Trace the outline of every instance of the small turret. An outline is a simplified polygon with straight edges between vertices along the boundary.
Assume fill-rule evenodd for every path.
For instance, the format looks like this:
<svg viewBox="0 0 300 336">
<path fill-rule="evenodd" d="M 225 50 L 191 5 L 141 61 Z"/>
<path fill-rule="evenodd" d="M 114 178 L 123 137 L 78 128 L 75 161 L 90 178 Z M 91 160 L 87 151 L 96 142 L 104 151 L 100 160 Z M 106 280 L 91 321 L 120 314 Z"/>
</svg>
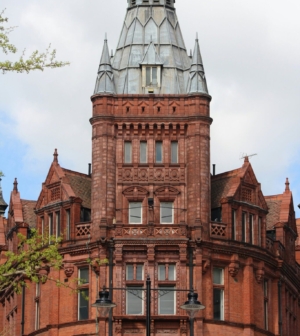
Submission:
<svg viewBox="0 0 300 336">
<path fill-rule="evenodd" d="M 188 84 L 187 93 L 203 93 L 208 94 L 208 90 L 206 80 L 200 49 L 198 38 L 198 33 L 196 37 L 195 45 L 190 72 L 190 78 Z"/>
<path fill-rule="evenodd" d="M 101 58 L 96 83 L 94 94 L 103 93 L 115 93 L 114 77 L 111 64 L 111 57 L 109 53 L 109 50 L 107 41 L 107 37 L 105 36 L 104 44 Z"/>
<path fill-rule="evenodd" d="M 2 190 L 1 182 L 2 180 L 0 176 L 0 217 L 3 217 L 6 210 L 8 206 L 6 202 L 4 200 Z"/>
</svg>

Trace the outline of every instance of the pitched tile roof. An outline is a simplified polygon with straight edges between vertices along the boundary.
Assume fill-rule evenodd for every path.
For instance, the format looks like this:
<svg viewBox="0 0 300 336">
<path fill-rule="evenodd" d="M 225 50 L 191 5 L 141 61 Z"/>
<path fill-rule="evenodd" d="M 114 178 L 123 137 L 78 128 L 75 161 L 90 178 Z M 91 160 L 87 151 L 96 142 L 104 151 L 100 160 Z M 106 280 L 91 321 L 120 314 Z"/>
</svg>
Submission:
<svg viewBox="0 0 300 336">
<path fill-rule="evenodd" d="M 29 226 L 35 228 L 36 226 L 36 215 L 34 211 L 34 210 L 36 206 L 36 201 L 27 200 L 21 199 L 22 209 L 23 214 L 23 218 L 24 222 L 28 224 Z"/>
<path fill-rule="evenodd" d="M 91 209 L 91 177 L 88 175 L 83 174 L 69 170 L 63 168 L 63 170 L 65 174 L 69 181 L 70 185 L 74 192 L 76 196 L 76 197 L 80 197 L 83 201 L 82 206 L 86 208 Z"/>
<path fill-rule="evenodd" d="M 211 208 L 214 209 L 222 206 L 221 205 L 220 200 L 228 195 L 228 193 L 231 188 L 231 184 L 232 178 L 230 177 L 224 177 L 224 178 L 216 180 L 212 179 L 211 186 Z"/>
<path fill-rule="evenodd" d="M 282 200 L 282 195 L 277 195 L 273 196 L 265 196 L 265 199 L 267 203 L 269 211 L 267 215 L 266 222 L 267 231 L 268 230 L 273 230 L 275 224 L 277 224 L 280 220 L 280 215 Z"/>
<path fill-rule="evenodd" d="M 211 176 L 211 207 L 212 209 L 216 208 L 221 207 L 221 202 L 220 204 L 221 199 L 230 196 L 234 196 L 235 193 L 239 185 L 239 177 L 243 175 L 244 171 L 243 167 L 234 170 L 222 173 L 217 175 Z"/>
</svg>

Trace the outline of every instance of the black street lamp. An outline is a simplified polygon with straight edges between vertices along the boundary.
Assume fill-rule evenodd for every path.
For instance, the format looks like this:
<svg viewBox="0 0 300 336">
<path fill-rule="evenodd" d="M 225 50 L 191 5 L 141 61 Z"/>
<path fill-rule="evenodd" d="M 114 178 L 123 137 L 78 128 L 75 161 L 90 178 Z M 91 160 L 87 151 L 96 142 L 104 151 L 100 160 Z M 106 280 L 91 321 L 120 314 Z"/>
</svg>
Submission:
<svg viewBox="0 0 300 336">
<path fill-rule="evenodd" d="M 100 310 L 102 317 L 107 316 L 110 311 L 117 305 L 112 302 L 109 296 L 109 293 L 104 286 L 103 289 L 99 294 L 99 298 L 96 301 L 92 306 Z M 205 306 L 201 304 L 198 300 L 198 294 L 191 290 L 188 294 L 188 299 L 180 308 L 186 311 L 192 320 L 196 314 L 201 310 L 205 309 Z M 149 274 L 146 281 L 146 288 L 142 289 L 146 291 L 146 336 L 150 336 L 151 316 L 151 291 L 159 291 L 162 289 L 151 288 L 151 282 Z M 115 290 L 129 290 L 126 288 L 112 288 Z M 190 336 L 194 336 L 194 330 L 190 330 Z M 179 291 L 183 291 L 188 292 L 187 290 L 174 289 L 173 291 Z M 172 291 L 172 289 L 168 289 L 168 291 Z"/>
</svg>

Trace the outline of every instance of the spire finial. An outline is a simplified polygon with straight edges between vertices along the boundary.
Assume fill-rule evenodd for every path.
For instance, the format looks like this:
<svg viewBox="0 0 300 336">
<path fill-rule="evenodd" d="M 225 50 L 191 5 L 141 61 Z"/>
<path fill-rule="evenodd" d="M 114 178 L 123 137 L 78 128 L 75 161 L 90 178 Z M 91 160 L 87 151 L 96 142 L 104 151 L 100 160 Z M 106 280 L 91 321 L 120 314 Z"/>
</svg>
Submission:
<svg viewBox="0 0 300 336">
<path fill-rule="evenodd" d="M 247 154 L 244 158 L 244 163 L 249 163 L 249 158 Z"/>
<path fill-rule="evenodd" d="M 54 162 L 58 163 L 58 153 L 56 148 L 53 155 L 54 157 L 53 163 Z"/>
<path fill-rule="evenodd" d="M 15 178 L 14 180 L 13 187 L 14 185 L 13 190 L 14 191 L 18 192 L 18 185 L 17 178 Z"/>
<path fill-rule="evenodd" d="M 290 186 L 289 180 L 290 179 L 286 178 L 285 186 L 286 185 L 285 191 L 290 191 L 290 189 L 289 184 Z"/>
<path fill-rule="evenodd" d="M 105 41 L 107 41 L 107 33 L 105 31 Z"/>
<path fill-rule="evenodd" d="M 198 32 L 196 32 L 196 41 L 198 41 Z"/>
</svg>

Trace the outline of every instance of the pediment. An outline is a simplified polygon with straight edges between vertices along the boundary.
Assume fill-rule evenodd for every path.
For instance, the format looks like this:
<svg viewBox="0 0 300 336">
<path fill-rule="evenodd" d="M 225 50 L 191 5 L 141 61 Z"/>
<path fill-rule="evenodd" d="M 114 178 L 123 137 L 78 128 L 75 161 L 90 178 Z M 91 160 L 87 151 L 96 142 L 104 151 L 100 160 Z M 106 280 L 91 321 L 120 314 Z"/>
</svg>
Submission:
<svg viewBox="0 0 300 336">
<path fill-rule="evenodd" d="M 164 186 L 157 188 L 154 193 L 156 197 L 160 198 L 158 199 L 170 200 L 174 200 L 180 193 L 180 192 L 177 188 L 169 186 Z"/>
<path fill-rule="evenodd" d="M 149 193 L 147 189 L 140 186 L 132 186 L 123 190 L 123 194 L 127 199 L 132 200 L 142 200 L 146 197 L 147 197 Z"/>
</svg>

